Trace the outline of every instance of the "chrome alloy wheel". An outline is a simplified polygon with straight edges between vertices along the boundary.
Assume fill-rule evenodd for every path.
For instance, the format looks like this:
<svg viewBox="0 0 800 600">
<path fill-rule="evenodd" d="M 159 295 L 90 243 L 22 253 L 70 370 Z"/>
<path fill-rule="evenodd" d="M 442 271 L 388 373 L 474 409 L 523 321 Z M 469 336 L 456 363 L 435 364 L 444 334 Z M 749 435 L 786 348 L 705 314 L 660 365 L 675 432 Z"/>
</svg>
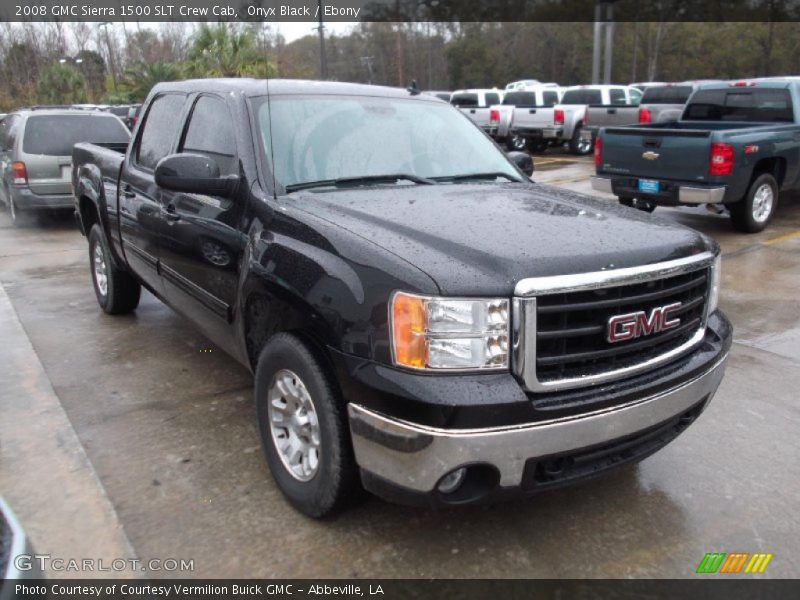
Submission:
<svg viewBox="0 0 800 600">
<path fill-rule="evenodd" d="M 580 154 L 588 154 L 592 150 L 593 144 L 592 140 L 582 137 L 580 137 L 577 144 L 577 149 Z"/>
<path fill-rule="evenodd" d="M 302 380 L 292 371 L 282 368 L 274 376 L 268 392 L 268 411 L 272 440 L 286 470 L 297 480 L 307 482 L 315 476 L 319 467 L 320 449 L 320 429 L 317 413 L 310 394 Z"/>
<path fill-rule="evenodd" d="M 769 217 L 772 211 L 774 202 L 774 195 L 772 187 L 769 184 L 765 183 L 758 187 L 753 197 L 752 210 L 752 216 L 754 221 L 758 223 L 764 223 Z"/>
<path fill-rule="evenodd" d="M 94 267 L 93 272 L 94 277 L 98 290 L 103 297 L 107 296 L 108 284 L 108 275 L 106 262 L 103 250 L 101 244 L 97 243 L 94 245 L 93 258 Z"/>
</svg>

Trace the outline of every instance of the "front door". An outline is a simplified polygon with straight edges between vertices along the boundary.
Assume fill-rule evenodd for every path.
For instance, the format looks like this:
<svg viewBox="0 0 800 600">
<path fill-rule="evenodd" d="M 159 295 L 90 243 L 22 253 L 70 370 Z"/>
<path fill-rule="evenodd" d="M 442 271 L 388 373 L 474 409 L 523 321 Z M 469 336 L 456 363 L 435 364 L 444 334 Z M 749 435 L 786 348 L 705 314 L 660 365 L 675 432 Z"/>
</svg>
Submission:
<svg viewBox="0 0 800 600">
<path fill-rule="evenodd" d="M 242 184 L 235 198 L 161 190 L 165 224 L 161 247 L 160 261 L 166 296 L 170 303 L 199 324 L 216 340 L 221 342 L 233 330 L 229 325 L 236 300 L 242 254 L 247 240 L 239 228 L 248 189 Z M 221 98 L 213 95 L 201 95 L 195 100 L 178 149 L 179 153 L 201 154 L 216 162 L 222 176 L 240 173 L 234 126 L 228 106 Z"/>
<path fill-rule="evenodd" d="M 126 259 L 136 273 L 158 294 L 163 294 L 163 283 L 158 273 L 159 247 L 165 225 L 160 195 L 154 179 L 154 170 L 158 161 L 172 152 L 178 137 L 180 123 L 186 96 L 182 94 L 166 94 L 153 99 L 136 141 L 136 146 L 126 160 L 120 182 L 119 196 L 121 236 Z"/>
</svg>

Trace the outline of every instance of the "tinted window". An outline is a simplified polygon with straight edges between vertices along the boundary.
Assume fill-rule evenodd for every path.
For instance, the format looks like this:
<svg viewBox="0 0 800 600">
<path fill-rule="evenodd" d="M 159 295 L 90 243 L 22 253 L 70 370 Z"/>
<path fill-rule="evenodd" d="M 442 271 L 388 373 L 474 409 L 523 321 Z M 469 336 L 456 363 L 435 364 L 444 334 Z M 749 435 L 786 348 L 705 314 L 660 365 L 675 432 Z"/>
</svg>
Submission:
<svg viewBox="0 0 800 600">
<path fill-rule="evenodd" d="M 629 89 L 630 101 L 630 105 L 639 105 L 642 97 L 642 93 L 640 90 L 633 88 Z"/>
<path fill-rule="evenodd" d="M 478 95 L 473 93 L 460 93 L 458 94 L 453 94 L 450 101 L 452 105 L 459 107 L 478 107 Z"/>
<path fill-rule="evenodd" d="M 545 91 L 547 92 L 543 92 L 543 102 L 544 106 L 552 106 L 557 105 L 559 101 L 557 92 Z"/>
<path fill-rule="evenodd" d="M 222 175 L 236 173 L 236 145 L 233 128 L 233 123 L 228 109 L 224 102 L 216 98 L 203 96 L 195 104 L 181 150 L 182 152 L 203 154 L 215 160 L 219 166 Z"/>
<path fill-rule="evenodd" d="M 624 90 L 619 88 L 613 88 L 609 90 L 609 96 L 610 104 L 615 105 L 626 105 L 627 102 Z"/>
<path fill-rule="evenodd" d="M 600 90 L 596 89 L 578 89 L 566 91 L 561 101 L 561 104 L 572 105 L 602 104 L 602 95 Z"/>
<path fill-rule="evenodd" d="M 661 87 L 652 87 L 645 90 L 642 100 L 642 104 L 685 104 L 692 92 L 692 86 L 665 86 Z"/>
<path fill-rule="evenodd" d="M 486 106 L 496 105 L 500 103 L 500 96 L 496 93 L 486 93 L 485 96 Z"/>
<path fill-rule="evenodd" d="M 183 95 L 169 94 L 158 97 L 154 100 L 149 108 L 137 152 L 137 163 L 141 166 L 153 170 L 159 160 L 169 154 L 178 131 L 180 113 L 185 99 Z"/>
<path fill-rule="evenodd" d="M 109 116 L 87 114 L 85 115 L 46 115 L 30 116 L 27 120 L 23 140 L 23 152 L 29 154 L 37 154 L 57 156 L 71 156 L 73 145 L 80 142 L 107 143 L 127 143 L 130 136 L 126 127 L 116 118 Z"/>
<path fill-rule="evenodd" d="M 793 112 L 789 91 L 785 89 L 737 89 L 731 90 L 717 89 L 715 90 L 700 90 L 695 93 L 687 107 L 683 117 L 684 120 L 776 122 L 793 122 Z"/>
<path fill-rule="evenodd" d="M 531 107 L 536 106 L 536 94 L 532 92 L 513 91 L 506 94 L 503 101 L 503 105 L 526 107 Z"/>
</svg>

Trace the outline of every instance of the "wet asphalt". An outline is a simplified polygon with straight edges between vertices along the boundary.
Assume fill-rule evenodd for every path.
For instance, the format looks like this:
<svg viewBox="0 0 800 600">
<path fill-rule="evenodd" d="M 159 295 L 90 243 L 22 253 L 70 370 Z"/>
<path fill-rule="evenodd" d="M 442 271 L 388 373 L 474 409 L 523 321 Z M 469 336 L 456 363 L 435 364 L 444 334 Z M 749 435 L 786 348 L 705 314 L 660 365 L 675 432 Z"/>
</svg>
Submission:
<svg viewBox="0 0 800 600">
<path fill-rule="evenodd" d="M 70 219 L 45 218 L 24 229 L 12 229 L 7 212 L 0 213 L 0 281 L 66 418 L 30 434 L 58 438 L 75 434 L 88 462 L 97 489 L 74 493 L 106 496 L 124 541 L 139 558 L 194 559 L 194 571 L 181 573 L 151 572 L 152 576 L 237 577 L 677 577 L 691 577 L 706 552 L 773 552 L 765 577 L 797 577 L 800 552 L 800 301 L 800 199 L 782 198 L 775 221 L 760 235 L 734 233 L 726 218 L 700 209 L 658 209 L 664 216 L 712 235 L 724 249 L 721 305 L 735 325 L 735 340 L 726 376 L 715 399 L 699 420 L 674 442 L 637 466 L 625 468 L 598 481 L 511 503 L 435 512 L 392 505 L 370 497 L 339 517 L 319 523 L 299 515 L 283 500 L 267 471 L 256 429 L 251 374 L 208 341 L 186 321 L 146 293 L 135 315 L 107 317 L 97 307 L 89 275 L 87 245 Z M 86 501 L 86 513 L 43 527 L 48 518 L 39 502 L 18 511 L 39 552 L 77 553 L 78 543 L 111 527 L 107 518 L 92 519 L 95 504 Z M 537 180 L 588 194 L 591 159 L 555 155 L 537 157 Z M 21 501 L 8 465 L 14 461 L 44 481 L 55 474 L 24 445 L 3 448 L 0 477 L 4 495 Z M 0 389 L 2 400 L 11 404 L 32 373 L 11 373 L 22 387 Z M 24 433 L 40 416 L 24 415 L 12 425 Z M 11 348 L 0 342 L 0 364 L 8 367 Z"/>
</svg>

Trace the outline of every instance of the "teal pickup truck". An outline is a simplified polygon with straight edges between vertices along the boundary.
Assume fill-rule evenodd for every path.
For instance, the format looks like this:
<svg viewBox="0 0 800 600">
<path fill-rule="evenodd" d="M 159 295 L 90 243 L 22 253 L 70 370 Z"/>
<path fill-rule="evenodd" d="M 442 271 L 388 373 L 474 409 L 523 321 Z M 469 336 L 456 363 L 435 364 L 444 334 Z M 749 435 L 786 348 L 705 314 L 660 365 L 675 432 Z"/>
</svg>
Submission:
<svg viewBox="0 0 800 600">
<path fill-rule="evenodd" d="M 800 187 L 800 81 L 774 80 L 707 84 L 692 93 L 679 122 L 600 129 L 595 147 L 596 176 L 591 179 L 594 190 L 615 194 L 620 203 L 650 212 L 658 205 L 676 205 L 698 206 L 704 204 L 724 205 L 729 211 L 734 228 L 752 234 L 764 229 L 774 214 L 780 192 Z"/>
</svg>

